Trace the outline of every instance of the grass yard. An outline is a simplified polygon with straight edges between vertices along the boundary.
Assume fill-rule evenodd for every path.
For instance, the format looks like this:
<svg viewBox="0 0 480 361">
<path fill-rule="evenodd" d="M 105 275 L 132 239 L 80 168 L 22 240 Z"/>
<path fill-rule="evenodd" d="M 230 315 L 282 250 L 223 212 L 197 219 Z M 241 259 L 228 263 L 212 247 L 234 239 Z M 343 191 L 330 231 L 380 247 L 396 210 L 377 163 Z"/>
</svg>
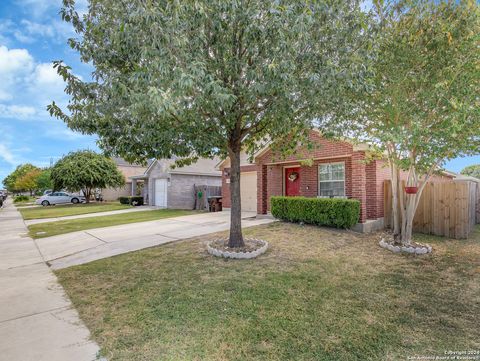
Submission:
<svg viewBox="0 0 480 361">
<path fill-rule="evenodd" d="M 408 356 L 443 356 L 447 350 L 480 350 L 480 227 L 471 239 L 460 241 L 422 236 L 417 236 L 418 241 L 429 242 L 434 248 L 434 254 L 428 256 L 400 255 L 391 253 L 377 246 L 379 235 L 363 235 L 320 228 L 282 223 L 276 223 L 245 230 L 246 235 L 265 239 L 270 242 L 270 250 L 257 260 L 226 260 L 212 257 L 205 251 L 205 242 L 214 236 L 179 242 L 114 257 L 55 272 L 108 360 L 383 360 L 407 360 Z"/>
<path fill-rule="evenodd" d="M 59 221 L 42 223 L 35 224 L 28 226 L 30 236 L 33 238 L 43 238 L 61 234 L 90 229 L 104 227 L 140 222 L 156 220 L 164 218 L 176 217 L 196 213 L 199 211 L 167 209 L 160 209 L 158 210 L 153 210 L 141 211 L 98 217 L 92 216 L 92 217 Z"/>
<path fill-rule="evenodd" d="M 20 212 L 25 220 L 36 219 L 52 218 L 93 213 L 127 209 L 133 207 L 129 205 L 124 205 L 117 202 L 115 203 L 109 203 L 105 202 L 105 203 L 74 204 L 62 205 L 48 206 L 46 207 L 40 206 L 33 208 L 29 208 L 19 209 Z"/>
</svg>

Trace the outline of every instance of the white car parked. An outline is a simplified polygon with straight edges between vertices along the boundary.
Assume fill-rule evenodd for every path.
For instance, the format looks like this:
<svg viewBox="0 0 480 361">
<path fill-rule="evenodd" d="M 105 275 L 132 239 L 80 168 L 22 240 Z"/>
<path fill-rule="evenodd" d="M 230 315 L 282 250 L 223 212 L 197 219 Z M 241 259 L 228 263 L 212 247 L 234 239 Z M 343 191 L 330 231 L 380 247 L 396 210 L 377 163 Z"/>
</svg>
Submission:
<svg viewBox="0 0 480 361">
<path fill-rule="evenodd" d="M 59 204 L 66 204 L 71 203 L 76 204 L 85 201 L 85 197 L 79 195 L 71 194 L 64 192 L 54 192 L 43 196 L 36 200 L 36 204 L 44 206 Z"/>
</svg>

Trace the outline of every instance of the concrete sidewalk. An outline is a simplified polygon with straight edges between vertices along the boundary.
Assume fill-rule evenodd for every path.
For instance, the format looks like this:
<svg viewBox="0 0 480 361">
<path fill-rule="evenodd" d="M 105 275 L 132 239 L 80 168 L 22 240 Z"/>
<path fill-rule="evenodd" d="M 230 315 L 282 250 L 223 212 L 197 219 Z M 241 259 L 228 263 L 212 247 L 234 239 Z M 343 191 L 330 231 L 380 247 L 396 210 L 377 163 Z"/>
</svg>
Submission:
<svg viewBox="0 0 480 361">
<path fill-rule="evenodd" d="M 106 216 L 119 214 L 136 212 L 141 211 L 146 211 L 157 210 L 161 208 L 150 206 L 138 206 L 140 207 L 135 207 L 127 209 L 110 211 L 102 212 L 89 213 L 85 214 L 68 216 L 60 217 L 39 219 L 25 220 L 26 226 L 34 224 L 52 222 L 66 220 L 86 218 Z"/>
<path fill-rule="evenodd" d="M 97 345 L 89 339 L 89 331 L 82 323 L 55 276 L 45 263 L 34 241 L 27 236 L 27 230 L 19 213 L 8 199 L 5 209 L 0 210 L 0 290 L 0 359 L 5 360 L 38 361 L 62 361 L 66 360 L 79 361 L 95 361 L 99 349 Z"/>
<path fill-rule="evenodd" d="M 213 213 L 204 213 L 145 222 L 93 229 L 44 238 L 37 239 L 36 243 L 43 257 L 53 269 L 59 269 L 81 264 L 108 257 L 141 249 L 168 243 L 173 241 L 195 237 L 211 233 L 228 230 L 230 225 L 230 212 L 225 211 Z M 273 222 L 273 219 L 257 219 L 255 212 L 242 213 L 242 224 L 244 228 Z"/>
</svg>

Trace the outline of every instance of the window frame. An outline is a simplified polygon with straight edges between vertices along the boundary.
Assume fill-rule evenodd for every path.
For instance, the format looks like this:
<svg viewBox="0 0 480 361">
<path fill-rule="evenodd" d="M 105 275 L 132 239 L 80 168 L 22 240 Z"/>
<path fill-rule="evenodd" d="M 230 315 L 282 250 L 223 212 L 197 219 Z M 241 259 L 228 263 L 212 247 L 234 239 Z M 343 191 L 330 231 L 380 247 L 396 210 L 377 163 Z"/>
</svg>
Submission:
<svg viewBox="0 0 480 361">
<path fill-rule="evenodd" d="M 346 166 L 345 161 L 338 161 L 340 162 L 336 162 L 320 163 L 318 164 L 317 171 L 318 180 L 317 181 L 318 185 L 317 198 L 347 198 L 346 189 Z M 342 164 L 343 166 L 343 174 L 344 172 L 343 180 L 321 180 L 320 173 L 321 166 L 329 165 L 328 166 L 336 165 L 338 164 Z M 321 183 L 326 183 L 329 182 L 343 182 L 343 191 L 344 195 L 342 196 L 329 196 L 321 195 Z"/>
</svg>

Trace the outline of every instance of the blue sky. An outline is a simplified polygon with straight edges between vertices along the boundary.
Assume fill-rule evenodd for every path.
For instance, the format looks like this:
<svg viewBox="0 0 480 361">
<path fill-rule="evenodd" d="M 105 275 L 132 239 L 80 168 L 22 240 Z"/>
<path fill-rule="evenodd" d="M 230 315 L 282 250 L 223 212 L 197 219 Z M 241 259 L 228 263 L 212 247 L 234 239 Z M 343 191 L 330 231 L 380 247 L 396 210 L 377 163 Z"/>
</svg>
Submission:
<svg viewBox="0 0 480 361">
<path fill-rule="evenodd" d="M 68 99 L 63 91 L 65 84 L 52 67 L 52 60 L 62 60 L 73 67 L 75 73 L 87 79 L 91 70 L 87 65 L 81 63 L 77 54 L 70 49 L 66 42 L 68 38 L 74 35 L 69 24 L 63 23 L 58 14 L 62 0 L 1 0 L 0 5 L 0 181 L 20 163 L 30 162 L 39 166 L 46 166 L 70 151 L 84 148 L 97 149 L 94 137 L 84 136 L 69 130 L 63 122 L 49 116 L 45 108 L 53 100 L 65 105 Z M 81 5 L 86 6 L 86 1 Z"/>
<path fill-rule="evenodd" d="M 97 149 L 95 137 L 85 136 L 70 130 L 59 120 L 50 117 L 46 111 L 46 106 L 54 100 L 61 105 L 66 105 L 68 98 L 63 92 L 64 84 L 62 80 L 53 69 L 51 63 L 55 60 L 62 60 L 73 68 L 73 72 L 88 80 L 91 67 L 81 63 L 77 54 L 70 49 L 66 42 L 68 38 L 74 36 L 69 24 L 63 23 L 58 14 L 62 0 L 0 0 L 0 181 L 20 163 L 30 162 L 39 166 L 46 166 L 70 151 L 80 149 Z M 480 162 L 480 156 L 449 161 L 445 168 L 459 172 L 464 166 Z M 87 0 L 78 0 L 79 9 L 85 9 Z"/>
</svg>

